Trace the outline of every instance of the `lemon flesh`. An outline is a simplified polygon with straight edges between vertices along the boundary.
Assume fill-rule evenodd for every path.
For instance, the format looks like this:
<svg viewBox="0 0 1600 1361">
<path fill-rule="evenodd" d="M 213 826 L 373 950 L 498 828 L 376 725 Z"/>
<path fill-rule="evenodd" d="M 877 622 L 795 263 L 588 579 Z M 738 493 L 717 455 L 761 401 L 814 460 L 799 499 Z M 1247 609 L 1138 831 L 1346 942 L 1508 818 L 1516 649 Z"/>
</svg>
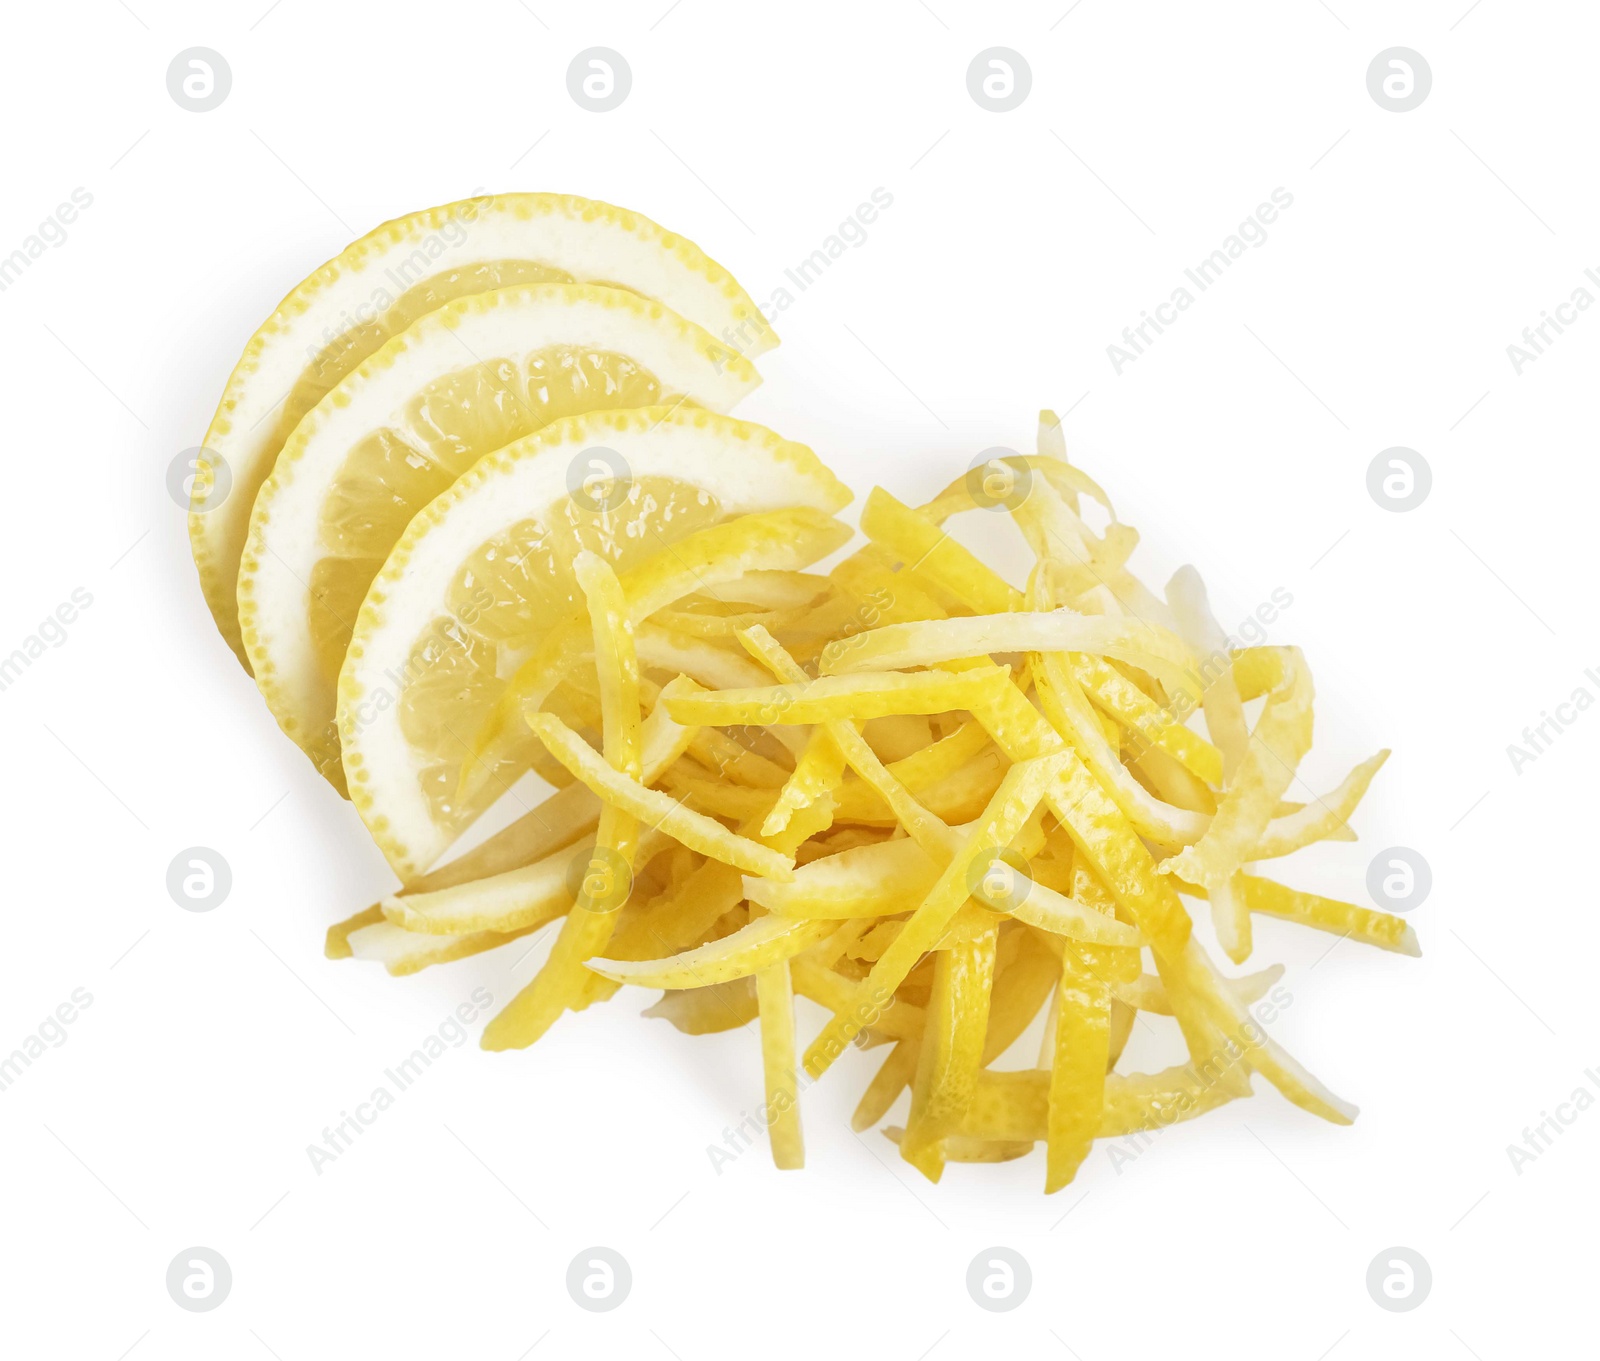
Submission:
<svg viewBox="0 0 1600 1361">
<path fill-rule="evenodd" d="M 381 226 L 320 267 L 289 293 L 251 339 L 232 373 L 196 458 L 189 517 L 191 548 L 208 605 L 225 640 L 251 670 L 238 616 L 237 584 L 254 502 L 288 438 L 320 399 L 397 333 L 453 299 L 518 284 L 587 281 L 627 290 L 662 303 L 705 329 L 738 353 L 756 355 L 778 344 L 759 308 L 726 270 L 689 241 L 634 212 L 597 201 L 560 194 L 510 194 L 470 199 L 410 214 Z"/>
</svg>

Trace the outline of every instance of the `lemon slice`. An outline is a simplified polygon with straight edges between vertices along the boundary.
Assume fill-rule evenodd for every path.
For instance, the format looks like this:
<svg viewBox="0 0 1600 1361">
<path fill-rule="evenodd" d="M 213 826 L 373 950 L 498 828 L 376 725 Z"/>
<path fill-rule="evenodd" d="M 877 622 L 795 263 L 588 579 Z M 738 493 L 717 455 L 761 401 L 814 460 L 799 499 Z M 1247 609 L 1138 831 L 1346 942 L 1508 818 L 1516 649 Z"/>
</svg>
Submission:
<svg viewBox="0 0 1600 1361">
<path fill-rule="evenodd" d="M 554 194 L 513 194 L 469 199 L 393 219 L 354 243 L 292 290 L 249 342 L 228 382 L 197 459 L 189 521 L 191 545 L 205 597 L 223 637 L 249 667 L 237 617 L 236 582 L 255 497 L 297 424 L 338 382 L 412 322 L 455 298 L 512 285 L 557 282 L 602 282 L 663 303 L 742 354 L 759 355 L 779 343 L 758 308 L 727 271 L 692 243 L 637 213 L 579 197 Z"/>
<path fill-rule="evenodd" d="M 790 508 L 823 521 L 851 496 L 807 447 L 784 440 L 765 428 L 706 411 L 660 407 L 571 416 L 481 459 L 411 520 L 365 597 L 338 683 L 338 721 L 350 797 L 401 880 L 409 881 L 428 868 L 483 808 L 456 803 L 463 762 L 511 677 L 551 629 L 577 617 L 581 608 L 570 563 L 584 548 L 603 555 L 626 581 L 629 569 L 661 556 L 676 562 L 673 544 L 741 516 Z M 840 545 L 848 531 L 810 538 L 819 546 L 763 567 L 797 569 Z M 563 695 L 581 707 L 583 678 L 595 679 L 591 666 L 575 666 L 546 706 L 561 712 Z M 608 487 L 585 481 L 597 457 L 614 476 Z M 702 563 L 696 577 L 713 578 L 716 564 Z"/>
<path fill-rule="evenodd" d="M 499 290 L 459 298 L 416 322 L 345 377 L 297 426 L 257 496 L 239 574 L 239 624 L 258 687 L 280 725 L 339 789 L 345 788 L 335 716 L 338 678 L 356 616 L 368 587 L 412 516 L 480 457 L 566 416 L 588 411 L 684 403 L 724 412 L 761 381 L 750 363 L 663 306 L 614 288 L 554 283 Z"/>
</svg>

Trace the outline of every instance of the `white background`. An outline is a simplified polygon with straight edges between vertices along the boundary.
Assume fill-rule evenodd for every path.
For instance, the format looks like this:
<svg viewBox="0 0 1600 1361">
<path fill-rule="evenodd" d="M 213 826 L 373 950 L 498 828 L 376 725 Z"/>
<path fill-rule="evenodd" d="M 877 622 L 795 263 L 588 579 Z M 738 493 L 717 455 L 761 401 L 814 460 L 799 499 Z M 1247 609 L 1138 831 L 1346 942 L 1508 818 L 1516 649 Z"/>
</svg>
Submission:
<svg viewBox="0 0 1600 1361">
<path fill-rule="evenodd" d="M 1593 146 L 1597 15 L 1576 4 L 1279 0 L 1240 4 L 731 4 L 365 3 L 36 2 L 8 6 L 0 88 L 7 152 L 0 255 L 82 185 L 94 204 L 0 299 L 6 446 L 0 654 L 17 647 L 77 587 L 94 603 L 0 698 L 8 770 L 8 927 L 0 970 L 0 1052 L 8 1052 L 80 986 L 94 1002 L 1 1099 L 3 1350 L 25 1357 L 435 1357 L 1020 1356 L 1524 1357 L 1593 1328 L 1591 1226 L 1600 1113 L 1587 1111 L 1519 1175 L 1506 1150 L 1600 1068 L 1594 995 L 1594 711 L 1517 775 L 1505 749 L 1600 663 L 1593 599 L 1594 373 L 1600 316 L 1590 312 L 1518 376 L 1505 348 L 1600 266 Z M 748 415 L 810 444 L 852 484 L 923 500 L 992 444 L 1028 447 L 1040 405 L 1065 410 L 1069 448 L 1146 536 L 1138 561 L 1151 582 L 1194 560 L 1230 627 L 1280 586 L 1295 596 L 1273 639 L 1304 646 L 1318 676 L 1318 741 L 1305 773 L 1319 790 L 1379 746 L 1396 750 L 1357 819 L 1358 845 L 1318 847 L 1282 869 L 1291 882 L 1358 898 L 1372 853 L 1409 845 L 1433 865 L 1433 893 L 1413 917 L 1426 954 L 1410 961 L 1258 919 L 1256 963 L 1286 960 L 1293 1001 L 1275 1033 L 1364 1114 L 1350 1130 L 1316 1122 L 1271 1091 L 1169 1132 L 1120 1171 L 1099 1145 L 1067 1191 L 1044 1197 L 1042 1156 L 922 1182 L 880 1133 L 853 1136 L 846 1119 L 880 1054 L 849 1053 L 805 1099 L 808 1170 L 778 1175 L 760 1146 L 716 1174 L 706 1150 L 760 1100 L 757 1035 L 683 1038 L 628 991 L 515 1056 L 455 1048 L 320 1177 L 305 1151 L 480 984 L 504 1003 L 538 963 L 503 951 L 404 980 L 321 957 L 323 930 L 392 883 L 357 819 L 278 732 L 204 611 L 165 468 L 199 438 L 250 331 L 299 278 L 382 219 L 482 190 L 566 190 L 629 205 L 694 238 L 762 299 L 877 186 L 895 197 L 868 237 L 786 312 Z M 1280 185 L 1295 199 L 1268 237 L 1119 377 L 1105 350 Z M 209 915 L 179 912 L 164 888 L 168 862 L 193 844 L 219 849 L 235 875 L 230 900 Z M 567 1262 L 595 1243 L 625 1254 L 635 1286 L 617 1312 L 585 1314 L 565 1292 Z M 635 85 L 617 112 L 585 113 L 566 94 L 566 63 L 594 44 L 624 53 Z M 215 1313 L 181 1312 L 163 1286 L 168 1261 L 193 1244 L 223 1253 L 235 1285 Z M 978 1310 L 963 1285 L 969 1260 L 996 1244 L 1028 1258 L 1033 1295 L 1008 1315 Z M 966 93 L 967 63 L 995 44 L 1026 55 L 1034 89 L 1015 113 L 986 113 Z M 196 44 L 225 54 L 234 88 L 214 113 L 186 113 L 166 93 L 168 61 Z M 1393 444 L 1421 451 L 1435 482 L 1420 510 L 1386 513 L 1366 493 L 1367 464 Z M 1432 1296 L 1410 1314 L 1379 1310 L 1364 1286 L 1369 1261 L 1400 1244 L 1432 1264 Z M 1364 83 L 1372 56 L 1397 44 L 1425 54 L 1434 88 L 1413 113 L 1380 110 Z M 1157 1018 L 1129 1052 L 1141 1068 L 1172 1061 L 1177 1037 Z"/>
</svg>

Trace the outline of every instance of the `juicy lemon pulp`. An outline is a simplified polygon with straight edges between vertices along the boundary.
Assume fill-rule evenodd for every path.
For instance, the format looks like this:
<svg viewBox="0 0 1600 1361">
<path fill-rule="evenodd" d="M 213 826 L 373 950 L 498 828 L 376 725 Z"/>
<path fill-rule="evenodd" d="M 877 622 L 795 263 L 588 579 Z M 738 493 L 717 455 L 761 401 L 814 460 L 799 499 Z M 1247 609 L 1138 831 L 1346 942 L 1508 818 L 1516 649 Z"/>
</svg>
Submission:
<svg viewBox="0 0 1600 1361">
<path fill-rule="evenodd" d="M 475 737 L 517 667 L 549 628 L 581 612 L 581 597 L 570 564 L 585 548 L 605 557 L 619 573 L 722 518 L 719 502 L 708 492 L 670 478 L 651 476 L 604 488 L 593 482 L 587 494 L 564 498 L 539 517 L 524 519 L 481 545 L 461 566 L 447 593 L 448 613 L 439 614 L 412 644 L 398 701 L 401 732 L 422 757 L 420 780 L 437 822 L 455 826 L 481 810 L 455 807 L 460 771 Z M 546 706 L 577 730 L 599 726 L 599 705 L 584 688 L 563 684 Z M 507 762 L 505 785 L 538 754 L 530 749 Z"/>
<path fill-rule="evenodd" d="M 432 274 L 406 289 L 380 316 L 356 324 L 326 344 L 310 361 L 285 400 L 277 431 L 277 444 L 281 448 L 303 417 L 322 397 L 387 341 L 404 330 L 419 317 L 465 295 L 524 284 L 575 282 L 574 276 L 558 268 L 530 260 L 496 260 Z"/>
<path fill-rule="evenodd" d="M 362 599 L 388 554 L 416 512 L 459 477 L 478 458 L 561 418 L 589 411 L 652 406 L 663 400 L 659 380 L 630 358 L 613 352 L 561 345 L 538 349 L 521 360 L 491 359 L 456 370 L 429 383 L 408 402 L 396 424 L 379 429 L 352 446 L 319 513 L 319 535 L 327 555 L 314 564 L 310 584 L 310 625 L 319 663 L 331 682 L 338 678 Z M 536 546 L 524 543 L 515 549 L 520 562 Z M 513 549 L 501 548 L 500 559 Z"/>
</svg>

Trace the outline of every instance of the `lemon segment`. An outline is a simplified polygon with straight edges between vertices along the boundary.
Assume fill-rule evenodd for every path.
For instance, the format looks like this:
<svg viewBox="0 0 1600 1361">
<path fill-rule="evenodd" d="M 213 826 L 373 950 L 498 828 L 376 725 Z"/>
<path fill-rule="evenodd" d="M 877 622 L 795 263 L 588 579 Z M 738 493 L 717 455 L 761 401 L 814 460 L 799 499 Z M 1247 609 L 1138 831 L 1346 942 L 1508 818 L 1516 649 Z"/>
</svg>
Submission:
<svg viewBox="0 0 1600 1361">
<path fill-rule="evenodd" d="M 502 557 L 504 544 L 530 541 L 534 525 L 605 558 L 621 575 L 633 564 L 672 558 L 673 544 L 708 523 L 786 506 L 829 515 L 847 503 L 850 495 L 806 447 L 783 440 L 764 428 L 699 409 L 648 408 L 570 417 L 483 458 L 412 520 L 372 585 L 361 609 L 340 679 L 338 717 L 346 773 L 355 807 L 403 881 L 425 870 L 502 790 L 493 782 L 481 803 L 456 803 L 462 767 L 477 732 L 521 662 L 539 648 L 538 624 L 508 642 L 500 636 L 502 622 L 520 608 L 543 609 L 523 594 L 525 577 Z M 575 460 L 598 446 L 620 458 L 627 484 L 600 498 L 569 486 Z M 558 690 L 546 707 L 581 730 L 599 717 L 592 694 L 583 713 L 584 682 L 593 690 L 593 665 L 588 663 L 587 680 Z M 451 593 L 464 571 L 483 583 L 482 613 L 463 618 Z M 525 760 L 507 762 L 510 779 L 527 767 Z"/>
<path fill-rule="evenodd" d="M 779 343 L 761 311 L 729 273 L 691 242 L 637 213 L 593 200 L 561 194 L 513 194 L 470 198 L 386 222 L 316 270 L 286 296 L 249 342 L 232 373 L 198 455 L 191 496 L 190 540 L 203 591 L 219 630 L 248 668 L 237 612 L 237 578 L 256 495 L 300 420 L 362 362 L 421 317 L 462 296 L 522 284 L 598 282 L 659 302 L 704 328 L 733 351 L 754 357 Z"/>
<path fill-rule="evenodd" d="M 344 785 L 335 717 L 337 678 L 365 592 L 412 517 L 479 458 L 563 418 L 589 411 L 679 403 L 726 411 L 760 382 L 749 363 L 667 308 L 619 290 L 585 285 L 543 285 L 472 295 L 447 304 L 389 342 L 340 382 L 294 431 L 256 500 L 239 576 L 239 622 L 257 684 L 279 724 L 338 788 Z M 419 669 L 450 685 L 461 668 L 476 669 L 478 642 L 502 645 L 540 634 L 577 604 L 571 562 L 584 550 L 622 539 L 621 562 L 629 549 L 624 502 L 597 518 L 578 513 L 518 521 L 458 568 L 451 580 L 447 605 L 465 633 L 444 622 L 413 659 Z M 716 508 L 696 491 L 658 480 L 629 489 L 636 501 L 654 498 L 658 516 L 681 529 L 687 520 L 716 518 Z M 607 451 L 597 449 L 591 460 L 605 474 Z"/>
</svg>

